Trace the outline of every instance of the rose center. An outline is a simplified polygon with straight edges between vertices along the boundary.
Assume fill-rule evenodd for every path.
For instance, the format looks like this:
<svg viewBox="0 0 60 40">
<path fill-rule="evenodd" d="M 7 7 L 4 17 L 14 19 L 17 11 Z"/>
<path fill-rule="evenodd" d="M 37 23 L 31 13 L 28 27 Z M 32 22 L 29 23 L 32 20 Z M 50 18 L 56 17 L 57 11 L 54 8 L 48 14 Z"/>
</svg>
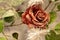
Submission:
<svg viewBox="0 0 60 40">
<path fill-rule="evenodd" d="M 44 13 L 39 12 L 37 13 L 38 15 L 37 14 L 36 19 L 40 22 L 44 22 L 42 21 L 46 18 L 45 17 Z"/>
<path fill-rule="evenodd" d="M 36 17 L 36 19 L 40 22 L 44 21 L 43 20 L 43 18 L 39 17 L 41 18 Z"/>
</svg>

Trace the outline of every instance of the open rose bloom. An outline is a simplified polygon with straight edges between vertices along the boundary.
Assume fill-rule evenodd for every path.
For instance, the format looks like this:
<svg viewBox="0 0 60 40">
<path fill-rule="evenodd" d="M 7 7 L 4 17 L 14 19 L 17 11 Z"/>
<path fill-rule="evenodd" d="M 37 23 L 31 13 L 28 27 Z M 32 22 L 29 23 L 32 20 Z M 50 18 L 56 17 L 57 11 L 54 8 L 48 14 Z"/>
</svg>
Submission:
<svg viewBox="0 0 60 40">
<path fill-rule="evenodd" d="M 43 10 L 41 5 L 39 4 L 35 4 L 31 6 L 26 9 L 26 10 L 22 15 L 22 19 L 23 23 L 27 24 L 28 26 L 28 28 L 38 28 L 45 29 L 47 24 L 48 24 L 48 23 L 50 19 L 49 13 L 48 13 Z"/>
</svg>

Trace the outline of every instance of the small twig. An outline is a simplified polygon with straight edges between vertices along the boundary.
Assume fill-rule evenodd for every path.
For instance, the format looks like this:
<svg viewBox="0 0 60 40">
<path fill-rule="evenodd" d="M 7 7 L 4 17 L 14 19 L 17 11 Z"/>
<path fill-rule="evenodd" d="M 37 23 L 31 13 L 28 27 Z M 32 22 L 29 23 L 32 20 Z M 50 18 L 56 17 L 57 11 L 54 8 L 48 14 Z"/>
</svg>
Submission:
<svg viewBox="0 0 60 40">
<path fill-rule="evenodd" d="M 6 40 L 8 40 L 5 34 L 4 33 L 4 32 L 1 33 L 5 36 Z"/>
<path fill-rule="evenodd" d="M 15 21 L 13 21 L 10 26 L 12 26 L 13 25 Z"/>
<path fill-rule="evenodd" d="M 49 3 L 44 10 L 46 10 L 52 2 L 50 0 Z"/>
<path fill-rule="evenodd" d="M 12 26 L 16 26 L 24 24 L 22 23 L 16 25 L 12 25 Z"/>
<path fill-rule="evenodd" d="M 59 4 L 60 2 L 56 2 L 54 6 L 51 11 L 53 11 L 57 4 Z M 58 10 L 57 9 L 57 11 L 58 11 Z"/>
<path fill-rule="evenodd" d="M 14 25 L 9 25 L 5 27 L 13 26 L 16 26 L 24 24 L 22 23 Z"/>
</svg>

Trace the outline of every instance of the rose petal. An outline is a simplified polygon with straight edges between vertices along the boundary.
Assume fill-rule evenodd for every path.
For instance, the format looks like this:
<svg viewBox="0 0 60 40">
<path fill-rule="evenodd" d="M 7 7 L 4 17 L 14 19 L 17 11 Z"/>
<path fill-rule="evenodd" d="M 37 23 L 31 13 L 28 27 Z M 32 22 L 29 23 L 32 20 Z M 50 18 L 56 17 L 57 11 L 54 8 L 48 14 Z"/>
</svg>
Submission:
<svg viewBox="0 0 60 40">
<path fill-rule="evenodd" d="M 32 22 L 36 25 L 42 25 L 44 23 L 35 22 L 37 21 L 32 20 Z"/>
<path fill-rule="evenodd" d="M 25 14 L 24 12 L 22 15 L 22 20 L 25 24 L 26 23 Z"/>
<path fill-rule="evenodd" d="M 49 14 L 45 13 L 46 15 L 45 19 L 43 21 L 49 20 Z"/>
<path fill-rule="evenodd" d="M 31 18 L 29 14 L 28 15 L 27 13 L 26 18 L 29 22 L 31 22 Z"/>
<path fill-rule="evenodd" d="M 38 21 L 33 14 L 34 14 L 30 8 L 29 13 L 33 20 Z"/>
</svg>

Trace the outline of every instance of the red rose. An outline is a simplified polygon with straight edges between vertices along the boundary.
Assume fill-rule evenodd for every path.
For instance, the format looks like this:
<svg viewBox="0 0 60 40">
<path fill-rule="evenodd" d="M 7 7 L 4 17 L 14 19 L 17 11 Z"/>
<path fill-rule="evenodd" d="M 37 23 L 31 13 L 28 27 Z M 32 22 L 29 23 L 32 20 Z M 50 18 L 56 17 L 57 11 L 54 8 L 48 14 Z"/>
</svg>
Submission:
<svg viewBox="0 0 60 40">
<path fill-rule="evenodd" d="M 48 13 L 44 12 L 44 9 L 43 11 L 41 7 L 38 3 L 38 5 L 36 4 L 32 6 L 31 6 L 28 8 L 26 10 L 22 15 L 22 19 L 23 23 L 27 24 L 29 28 L 30 27 L 31 29 L 31 27 L 40 28 L 45 28 L 48 23 L 50 18 Z"/>
</svg>

